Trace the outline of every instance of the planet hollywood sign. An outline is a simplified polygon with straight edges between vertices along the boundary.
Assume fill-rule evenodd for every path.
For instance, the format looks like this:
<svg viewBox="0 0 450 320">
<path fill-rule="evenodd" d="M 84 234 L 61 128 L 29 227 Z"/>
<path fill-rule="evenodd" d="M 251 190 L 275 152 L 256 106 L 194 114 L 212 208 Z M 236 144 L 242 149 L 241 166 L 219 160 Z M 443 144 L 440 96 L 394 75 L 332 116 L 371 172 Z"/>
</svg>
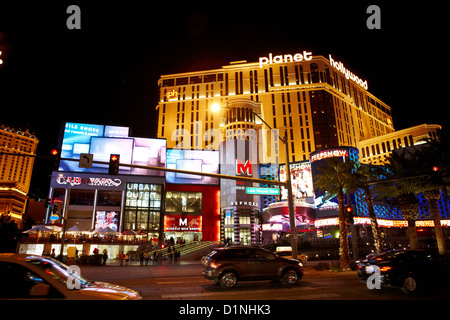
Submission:
<svg viewBox="0 0 450 320">
<path fill-rule="evenodd" d="M 101 178 L 83 177 L 70 177 L 60 176 L 56 178 L 56 182 L 59 184 L 64 185 L 69 184 L 72 186 L 87 185 L 92 186 L 113 187 L 117 187 L 121 185 L 122 181 L 121 179 Z"/>
</svg>

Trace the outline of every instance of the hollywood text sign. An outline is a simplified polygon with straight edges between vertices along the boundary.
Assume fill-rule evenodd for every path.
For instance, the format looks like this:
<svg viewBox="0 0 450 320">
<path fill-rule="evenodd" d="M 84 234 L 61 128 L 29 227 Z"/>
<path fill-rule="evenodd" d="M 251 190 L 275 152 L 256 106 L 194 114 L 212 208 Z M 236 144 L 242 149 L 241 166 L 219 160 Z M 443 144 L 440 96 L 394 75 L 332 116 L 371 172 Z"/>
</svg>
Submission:
<svg viewBox="0 0 450 320">
<path fill-rule="evenodd" d="M 367 80 L 364 81 L 345 68 L 342 62 L 333 60 L 331 55 L 329 55 L 329 59 L 330 63 L 335 69 L 339 71 L 343 74 L 345 75 L 346 79 L 350 79 L 362 87 L 366 90 L 368 90 L 368 87 Z"/>
</svg>

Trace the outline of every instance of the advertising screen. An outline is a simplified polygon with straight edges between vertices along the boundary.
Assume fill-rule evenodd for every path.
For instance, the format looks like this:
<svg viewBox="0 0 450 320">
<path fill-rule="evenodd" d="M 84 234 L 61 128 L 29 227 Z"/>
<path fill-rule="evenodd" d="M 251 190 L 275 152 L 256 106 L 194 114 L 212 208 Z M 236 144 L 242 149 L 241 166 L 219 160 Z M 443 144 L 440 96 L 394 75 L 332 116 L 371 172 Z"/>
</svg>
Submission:
<svg viewBox="0 0 450 320">
<path fill-rule="evenodd" d="M 311 166 L 312 174 L 315 181 L 321 173 L 321 169 L 327 165 L 327 159 L 332 158 L 336 158 L 343 162 L 347 161 L 347 159 L 359 161 L 358 149 L 351 147 L 340 147 L 336 148 L 332 148 L 323 150 L 318 150 L 310 154 Z M 316 212 L 317 217 L 329 215 L 338 215 L 338 202 L 337 198 L 330 194 L 325 190 L 321 190 L 314 187 Z"/>
<path fill-rule="evenodd" d="M 191 232 L 202 232 L 202 216 L 186 215 L 164 215 L 164 232 L 170 231 Z"/>
<path fill-rule="evenodd" d="M 167 168 L 208 173 L 219 173 L 219 151 L 188 150 L 170 149 L 167 152 Z M 200 184 L 215 185 L 219 184 L 219 179 L 217 178 L 189 174 L 166 172 L 166 182 L 180 184 Z"/>
<path fill-rule="evenodd" d="M 314 192 L 312 176 L 311 171 L 311 165 L 309 161 L 298 162 L 290 163 L 290 170 L 292 182 L 292 190 L 294 199 L 301 199 L 310 198 L 314 197 Z M 280 181 L 286 181 L 286 165 L 280 165 Z M 287 188 L 281 187 L 281 200 L 286 200 L 288 196 Z"/>
<path fill-rule="evenodd" d="M 154 139 L 129 137 L 129 127 L 109 126 L 90 124 L 74 123 L 66 122 L 62 142 L 61 158 L 74 159 L 79 159 L 81 153 L 92 153 L 94 161 L 109 162 L 110 154 L 120 154 L 120 163 L 160 167 L 165 167 L 166 157 L 166 139 Z M 59 171 L 65 171 L 103 173 L 108 173 L 108 165 L 94 164 L 92 168 L 79 168 L 78 162 L 74 161 L 61 160 Z M 119 166 L 119 174 L 163 176 L 165 172 L 145 169 Z"/>
<path fill-rule="evenodd" d="M 96 211 L 96 216 L 95 229 L 102 228 L 106 228 L 108 227 L 115 231 L 118 231 L 119 216 L 119 212 L 113 211 Z"/>
</svg>

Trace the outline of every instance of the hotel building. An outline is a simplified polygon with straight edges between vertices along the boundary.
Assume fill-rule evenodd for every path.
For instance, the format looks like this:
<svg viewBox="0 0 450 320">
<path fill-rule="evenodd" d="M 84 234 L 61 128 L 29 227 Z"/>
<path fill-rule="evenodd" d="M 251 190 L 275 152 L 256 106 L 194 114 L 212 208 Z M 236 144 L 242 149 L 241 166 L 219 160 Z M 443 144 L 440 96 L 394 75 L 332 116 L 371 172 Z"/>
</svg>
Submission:
<svg viewBox="0 0 450 320">
<path fill-rule="evenodd" d="M 0 152 L 11 153 L 24 154 L 29 156 L 18 156 L 6 154 L 0 154 L 0 214 L 7 214 L 20 225 L 22 220 L 22 216 L 25 212 L 28 197 L 27 195 L 29 190 L 34 162 L 34 158 L 39 140 L 32 134 L 27 131 L 16 130 L 2 125 L 0 128 Z"/>
<path fill-rule="evenodd" d="M 162 75 L 158 83 L 160 90 L 159 102 L 156 108 L 159 112 L 158 129 L 158 137 L 167 139 L 167 148 L 172 148 L 183 143 L 183 148 L 206 149 L 216 146 L 205 133 L 212 129 L 221 129 L 224 125 L 224 114 L 212 112 L 212 105 L 227 105 L 230 99 L 251 99 L 260 105 L 255 110 L 271 127 L 279 129 L 282 137 L 286 129 L 290 158 L 291 162 L 309 160 L 309 154 L 317 149 L 334 147 L 343 145 L 356 147 L 362 141 L 394 132 L 391 108 L 368 91 L 367 81 L 361 80 L 330 55 L 328 58 L 303 51 L 303 53 L 263 57 L 256 63 L 249 63 L 245 61 L 232 62 L 228 65 L 217 69 L 166 75 Z M 284 147 L 280 148 L 279 163 L 285 162 Z M 241 116 L 236 114 L 236 121 Z"/>
<path fill-rule="evenodd" d="M 260 172 L 255 174 L 257 166 L 251 170 L 254 177 L 281 177 L 285 160 L 285 146 L 273 135 L 258 135 L 258 129 L 269 129 L 253 113 L 259 115 L 269 126 L 278 130 L 281 137 L 287 132 L 287 145 L 291 164 L 304 176 L 310 174 L 310 154 L 320 150 L 328 150 L 344 146 L 350 150 L 359 150 L 360 163 L 382 164 L 393 149 L 419 144 L 425 138 L 435 138 L 440 126 L 425 124 L 395 132 L 390 106 L 369 92 L 370 84 L 353 73 L 335 57 L 315 55 L 310 52 L 302 51 L 301 53 L 277 55 L 271 53 L 266 57 L 259 58 L 259 62 L 236 61 L 217 69 L 162 75 L 158 83 L 160 91 L 158 110 L 158 138 L 167 138 L 167 149 L 174 148 L 205 150 L 219 150 L 222 141 L 221 160 L 221 173 L 238 175 L 238 161 L 244 162 L 252 157 L 252 166 L 259 162 Z M 230 180 L 221 179 L 220 240 L 231 238 L 237 245 L 261 242 L 261 230 L 272 230 L 273 219 L 286 217 L 287 205 L 274 199 L 267 201 L 262 197 L 252 197 L 244 194 L 245 186 Z M 332 210 L 319 210 L 307 191 L 313 186 L 308 185 L 299 198 L 295 196 L 296 218 L 301 225 L 318 211 L 321 218 L 326 218 L 326 212 L 333 218 Z M 235 155 L 238 143 L 244 143 L 244 157 Z M 235 157 L 235 164 L 223 160 Z M 253 155 L 257 148 L 259 157 Z M 274 152 L 277 158 L 271 158 Z"/>
</svg>

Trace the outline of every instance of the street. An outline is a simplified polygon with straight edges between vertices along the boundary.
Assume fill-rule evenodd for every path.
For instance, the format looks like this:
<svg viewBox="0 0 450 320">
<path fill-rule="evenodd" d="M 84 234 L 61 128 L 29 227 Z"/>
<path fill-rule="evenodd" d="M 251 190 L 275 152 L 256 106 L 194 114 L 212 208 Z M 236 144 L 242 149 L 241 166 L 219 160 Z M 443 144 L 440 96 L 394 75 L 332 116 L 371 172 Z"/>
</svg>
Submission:
<svg viewBox="0 0 450 320">
<path fill-rule="evenodd" d="M 450 293 L 449 289 L 438 291 L 429 291 L 412 295 L 408 295 L 396 288 L 386 288 L 369 290 L 364 283 L 360 282 L 355 271 L 343 272 L 315 271 L 308 262 L 305 267 L 305 274 L 302 280 L 294 287 L 286 287 L 281 282 L 266 281 L 239 282 L 236 288 L 228 290 L 205 279 L 201 274 L 202 266 L 200 262 L 185 261 L 178 265 L 166 264 L 155 266 L 145 266 L 133 265 L 120 267 L 116 266 L 97 267 L 81 266 L 81 275 L 89 280 L 104 281 L 128 287 L 140 292 L 144 300 L 409 300 L 450 299 Z"/>
</svg>

